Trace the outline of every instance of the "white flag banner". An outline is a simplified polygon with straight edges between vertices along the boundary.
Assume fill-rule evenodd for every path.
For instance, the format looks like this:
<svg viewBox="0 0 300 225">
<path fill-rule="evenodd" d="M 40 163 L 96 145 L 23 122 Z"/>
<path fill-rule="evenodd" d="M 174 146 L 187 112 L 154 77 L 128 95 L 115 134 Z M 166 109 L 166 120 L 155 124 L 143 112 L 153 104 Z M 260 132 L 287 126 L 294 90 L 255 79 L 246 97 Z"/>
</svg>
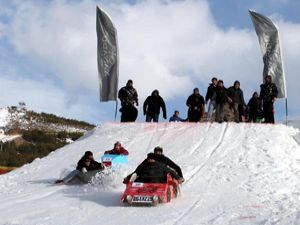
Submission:
<svg viewBox="0 0 300 225">
<path fill-rule="evenodd" d="M 115 28 L 110 18 L 107 13 L 102 10 L 101 8 L 97 7 L 96 19 L 97 41 L 97 49 L 98 71 L 99 80 L 100 96 L 100 101 L 104 101 L 117 100 L 118 87 L 119 67 L 119 61 L 117 39 L 117 33 Z"/>
<path fill-rule="evenodd" d="M 256 12 L 249 10 L 250 15 L 258 38 L 263 57 L 264 68 L 263 71 L 263 80 L 266 75 L 271 75 L 273 81 L 276 85 L 278 89 L 278 98 L 286 98 L 287 96 L 286 91 L 285 76 L 280 46 L 279 37 L 279 33 L 277 28 L 275 24 L 268 18 Z"/>
</svg>

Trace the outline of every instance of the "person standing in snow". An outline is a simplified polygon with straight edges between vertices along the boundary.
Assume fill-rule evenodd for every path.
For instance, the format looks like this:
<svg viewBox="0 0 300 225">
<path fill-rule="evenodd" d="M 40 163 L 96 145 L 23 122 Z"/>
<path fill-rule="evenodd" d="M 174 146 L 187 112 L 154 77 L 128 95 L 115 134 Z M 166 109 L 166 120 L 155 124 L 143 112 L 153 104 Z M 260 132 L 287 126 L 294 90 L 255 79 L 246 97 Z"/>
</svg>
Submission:
<svg viewBox="0 0 300 225">
<path fill-rule="evenodd" d="M 213 77 L 211 81 L 212 82 L 207 89 L 207 91 L 205 99 L 205 104 L 209 103 L 207 115 L 207 121 L 210 122 L 212 117 L 213 112 L 216 108 L 216 100 L 215 102 L 216 96 L 216 91 L 218 80 L 216 77 Z"/>
<path fill-rule="evenodd" d="M 274 114 L 274 102 L 275 102 L 277 98 L 278 92 L 277 86 L 272 81 L 272 77 L 269 75 L 268 74 L 265 78 L 265 83 L 260 85 L 261 90 L 260 91 L 260 98 L 261 98 L 263 102 L 263 106 L 264 122 L 267 123 L 275 123 Z"/>
<path fill-rule="evenodd" d="M 162 108 L 163 114 L 163 118 L 165 119 L 167 118 L 166 107 L 165 103 L 163 99 L 159 94 L 159 92 L 158 90 L 154 90 L 151 95 L 147 97 L 143 105 L 143 111 L 145 116 L 146 114 L 146 122 L 151 122 L 153 119 L 153 122 L 158 122 L 160 112 L 160 108 Z"/>
<path fill-rule="evenodd" d="M 234 85 L 229 88 L 228 89 L 228 96 L 230 99 L 231 105 L 234 111 L 234 121 L 238 123 L 243 121 L 242 116 L 242 115 L 246 114 L 244 112 L 246 107 L 246 103 L 245 103 L 242 89 L 240 87 L 240 82 L 236 80 L 234 83 Z"/>
<path fill-rule="evenodd" d="M 138 94 L 136 90 L 133 86 L 133 81 L 129 79 L 126 85 L 126 86 L 121 88 L 118 93 L 118 98 L 119 98 L 121 102 L 121 106 L 122 106 L 120 110 L 121 114 L 121 122 L 133 122 L 136 120 L 138 113 L 138 111 L 134 105 L 138 106 Z"/>
<path fill-rule="evenodd" d="M 257 92 L 254 92 L 251 99 L 249 101 L 247 105 L 247 109 L 249 118 L 248 117 L 248 122 L 259 122 L 261 120 L 262 116 L 262 107 L 261 100 Z"/>
<path fill-rule="evenodd" d="M 188 107 L 188 121 L 191 122 L 200 122 L 200 121 L 204 114 L 205 110 L 204 104 L 205 104 L 203 96 L 200 95 L 199 90 L 198 88 L 194 88 L 193 93 L 188 98 L 186 102 L 186 104 Z"/>
<path fill-rule="evenodd" d="M 104 170 L 104 168 L 103 164 L 95 161 L 93 157 L 93 153 L 90 151 L 86 151 L 82 158 L 78 161 L 76 169 L 67 175 L 65 178 L 61 179 L 55 181 L 56 184 L 85 184 L 91 181 L 94 176 L 98 173 Z"/>
<path fill-rule="evenodd" d="M 224 107 L 228 100 L 229 101 L 231 100 L 228 98 L 227 91 L 222 80 L 219 80 L 218 83 L 216 91 L 216 117 L 215 121 L 221 123 L 228 120 L 225 114 Z"/>
</svg>

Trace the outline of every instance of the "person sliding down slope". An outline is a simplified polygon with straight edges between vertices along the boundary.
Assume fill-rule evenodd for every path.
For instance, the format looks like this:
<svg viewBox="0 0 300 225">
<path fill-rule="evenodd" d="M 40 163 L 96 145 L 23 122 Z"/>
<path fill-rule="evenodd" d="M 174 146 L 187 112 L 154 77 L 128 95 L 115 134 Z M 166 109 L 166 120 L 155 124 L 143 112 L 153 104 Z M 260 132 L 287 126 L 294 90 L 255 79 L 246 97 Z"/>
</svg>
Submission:
<svg viewBox="0 0 300 225">
<path fill-rule="evenodd" d="M 104 154 L 122 155 L 128 155 L 129 153 L 121 144 L 118 140 L 114 145 L 114 148 L 111 150 L 105 151 Z"/>
<path fill-rule="evenodd" d="M 135 182 L 150 183 L 165 183 L 167 180 L 167 174 L 170 174 L 172 178 L 178 180 L 178 183 L 182 183 L 182 179 L 178 176 L 176 172 L 168 167 L 162 163 L 161 163 L 156 160 L 157 155 L 153 153 L 149 153 L 147 156 L 146 160 L 145 160 L 138 166 L 134 172 L 125 178 L 123 183 L 127 183 L 124 181 L 133 174 L 136 174 L 137 178 L 136 177 Z"/>
<path fill-rule="evenodd" d="M 104 168 L 103 164 L 95 161 L 93 157 L 93 153 L 90 151 L 86 151 L 84 155 L 78 162 L 77 165 L 76 170 L 75 170 L 68 174 L 65 178 L 61 179 L 55 181 L 56 184 L 85 184 L 91 181 L 94 176 L 98 173 L 104 170 Z"/>
</svg>

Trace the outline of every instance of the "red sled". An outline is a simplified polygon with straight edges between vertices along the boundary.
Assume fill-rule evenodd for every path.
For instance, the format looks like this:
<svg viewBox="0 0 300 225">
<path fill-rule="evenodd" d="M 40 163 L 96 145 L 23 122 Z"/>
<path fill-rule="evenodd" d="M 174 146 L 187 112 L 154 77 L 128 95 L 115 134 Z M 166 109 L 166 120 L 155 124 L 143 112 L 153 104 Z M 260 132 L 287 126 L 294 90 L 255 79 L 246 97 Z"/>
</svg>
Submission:
<svg viewBox="0 0 300 225">
<path fill-rule="evenodd" d="M 131 181 L 127 184 L 125 191 L 121 198 L 121 201 L 129 205 L 146 205 L 155 206 L 160 203 L 166 203 L 171 201 L 171 199 L 176 198 L 178 194 L 179 190 L 178 182 L 171 177 L 168 173 L 166 183 L 143 183 Z"/>
</svg>

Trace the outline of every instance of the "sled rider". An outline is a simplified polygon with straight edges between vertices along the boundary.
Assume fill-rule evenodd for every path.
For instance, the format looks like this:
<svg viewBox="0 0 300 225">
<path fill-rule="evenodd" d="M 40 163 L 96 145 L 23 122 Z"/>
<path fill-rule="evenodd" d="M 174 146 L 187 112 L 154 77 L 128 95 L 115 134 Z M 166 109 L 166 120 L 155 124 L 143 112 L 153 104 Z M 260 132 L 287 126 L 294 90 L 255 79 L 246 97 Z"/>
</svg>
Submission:
<svg viewBox="0 0 300 225">
<path fill-rule="evenodd" d="M 90 151 L 86 151 L 85 153 L 78 162 L 77 165 L 76 170 L 74 170 L 68 174 L 65 178 L 61 179 L 55 181 L 56 184 L 84 184 L 90 182 L 92 178 L 93 177 L 99 172 L 100 172 L 105 169 L 104 168 L 103 164 L 95 161 L 93 157 L 93 153 Z"/>
</svg>

